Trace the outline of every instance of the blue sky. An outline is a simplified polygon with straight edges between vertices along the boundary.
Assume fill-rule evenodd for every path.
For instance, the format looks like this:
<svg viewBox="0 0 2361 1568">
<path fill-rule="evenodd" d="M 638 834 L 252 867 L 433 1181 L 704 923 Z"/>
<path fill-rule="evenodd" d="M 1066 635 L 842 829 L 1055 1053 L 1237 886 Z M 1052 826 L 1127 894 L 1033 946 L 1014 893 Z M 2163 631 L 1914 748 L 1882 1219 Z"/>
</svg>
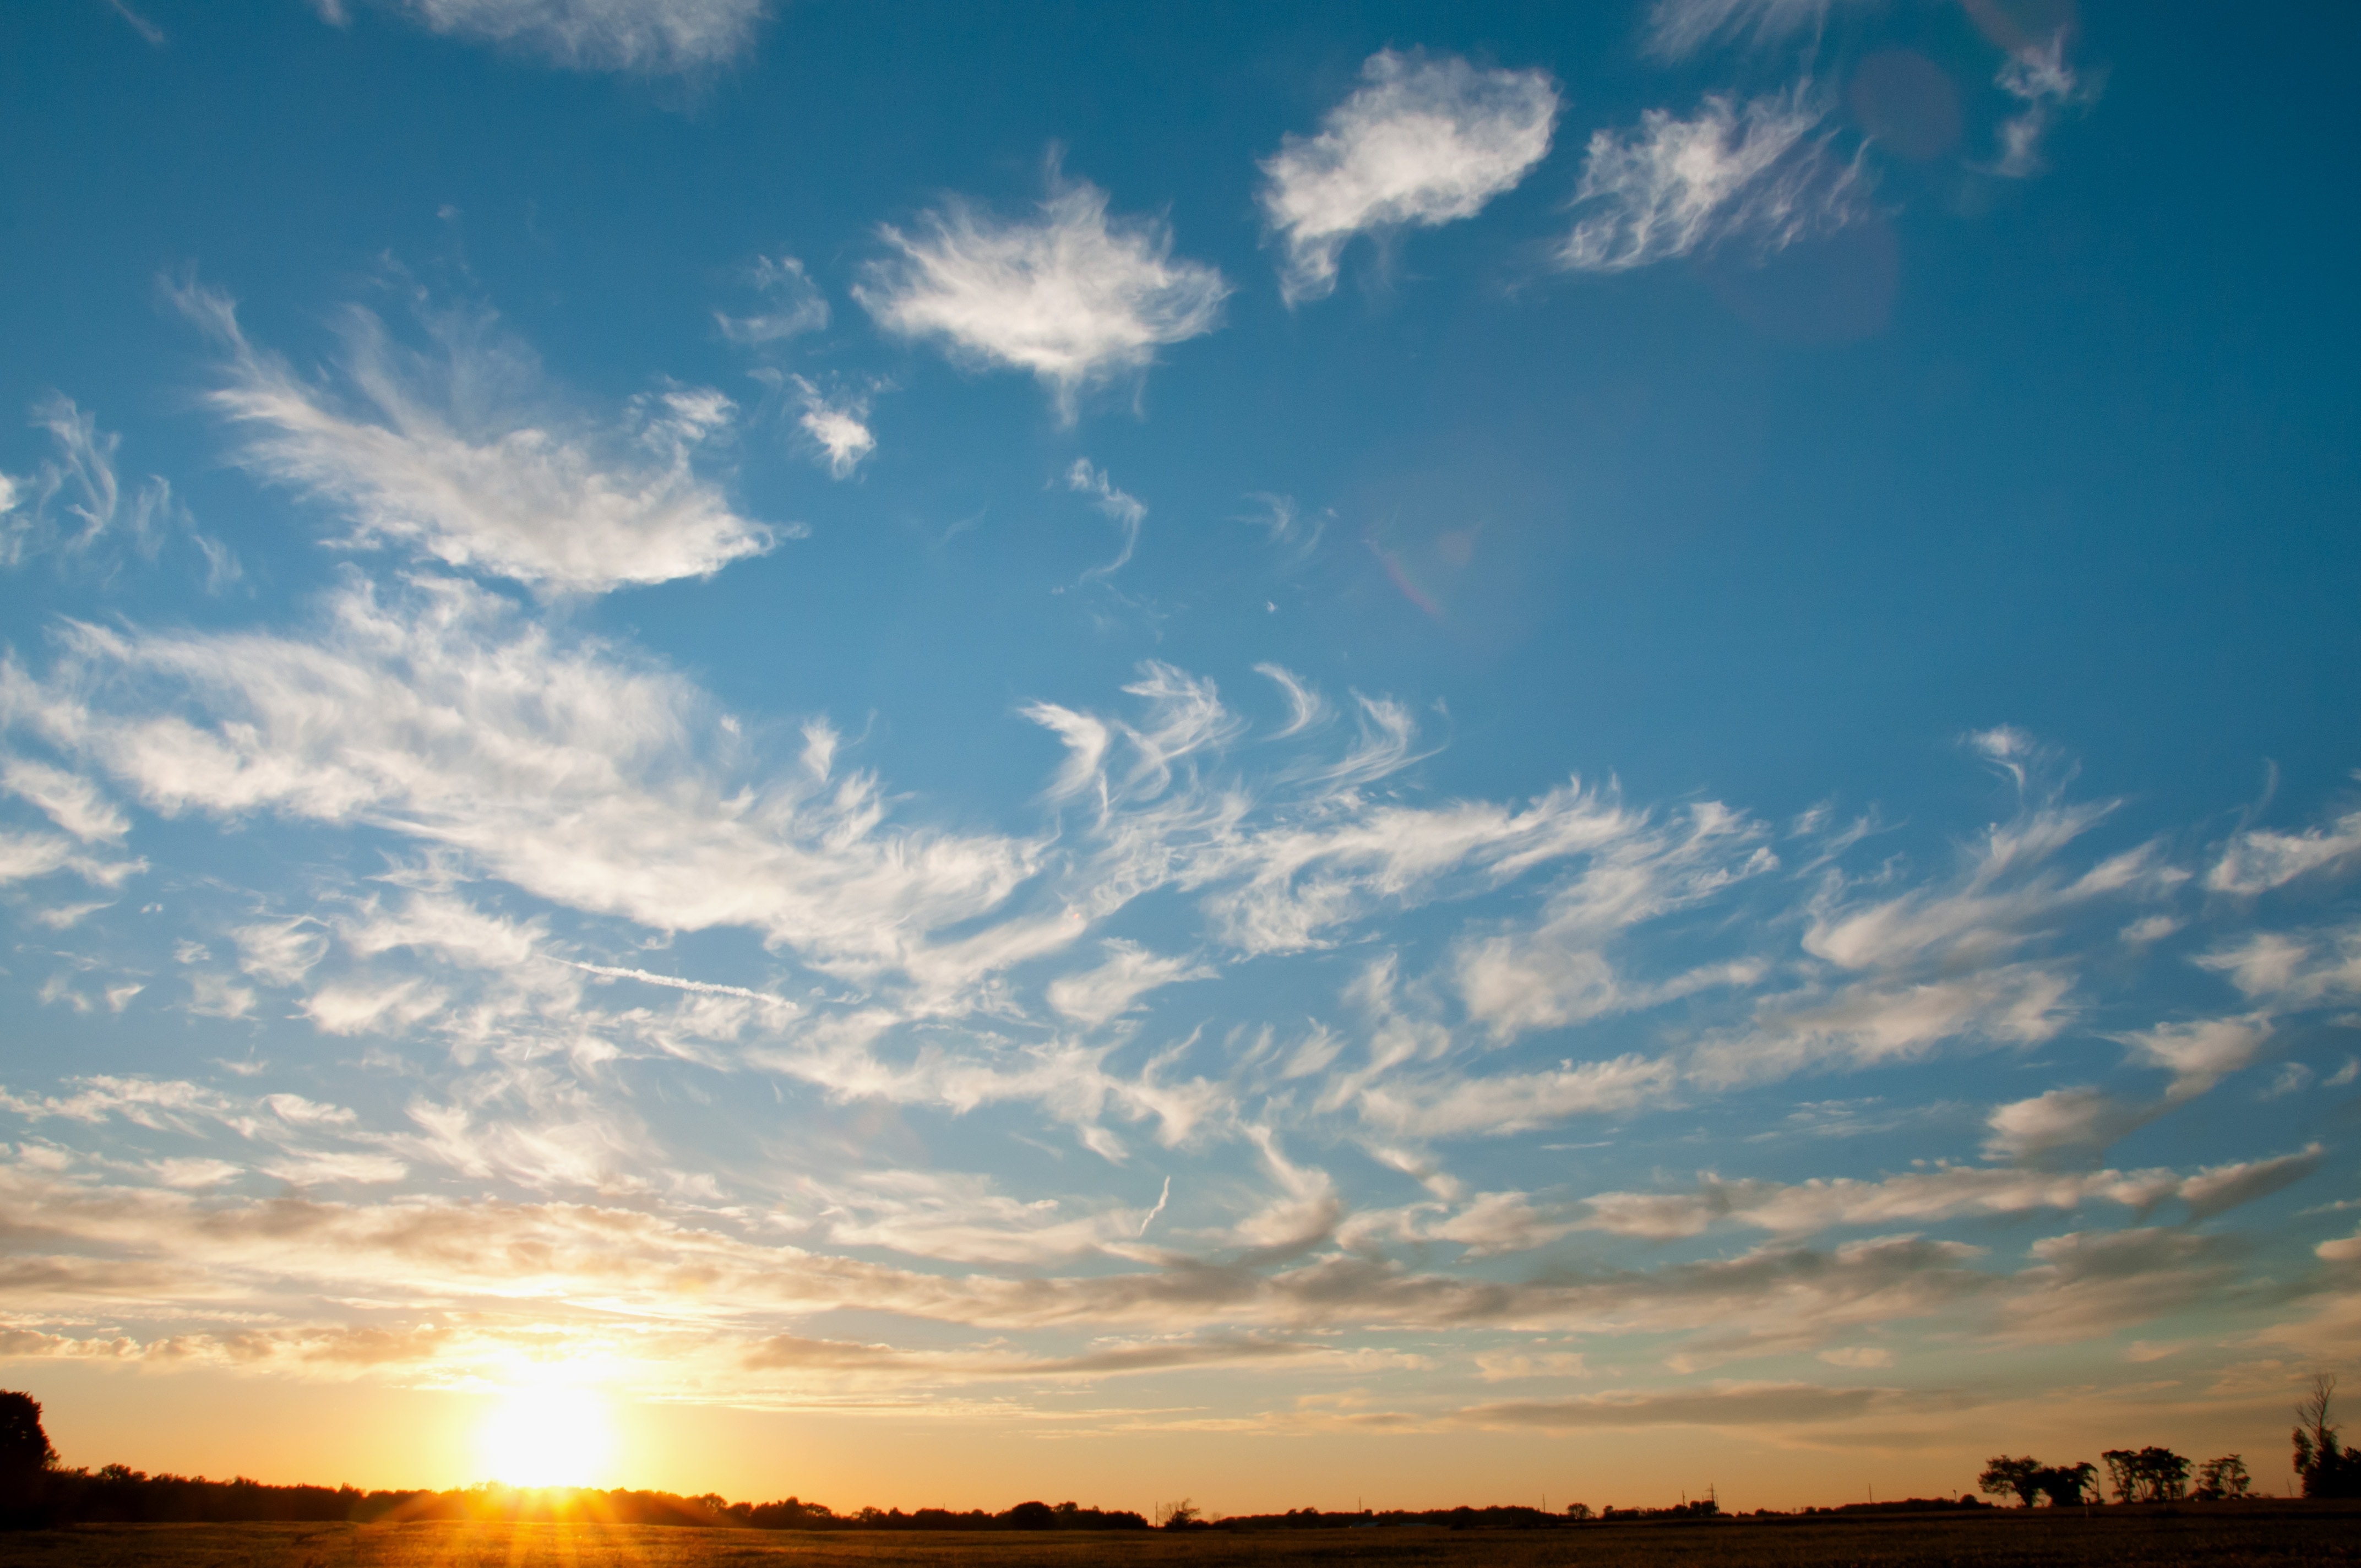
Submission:
<svg viewBox="0 0 2361 1568">
<path fill-rule="evenodd" d="M 1665 1496 L 1711 1481 L 1748 1506 L 1967 1486 L 1985 1453 L 2048 1442 L 2273 1454 L 2291 1388 L 2361 1348 L 2352 1144 L 2361 1023 L 2352 302 L 2339 186 L 2354 22 L 2319 6 L 2297 28 L 2163 27 L 2137 8 L 2018 0 L 1664 0 L 1652 6 L 1054 7 L 653 0 L 298 0 L 244 7 L 88 0 L 5 23 L 0 585 L 8 1249 L 4 1375 L 48 1400 L 69 1460 L 385 1484 L 474 1479 L 468 1412 L 557 1384 L 617 1413 L 602 1475 L 752 1495 L 998 1505 L 1044 1489 L 1139 1507 L 1170 1490 L 1218 1508 Z"/>
</svg>

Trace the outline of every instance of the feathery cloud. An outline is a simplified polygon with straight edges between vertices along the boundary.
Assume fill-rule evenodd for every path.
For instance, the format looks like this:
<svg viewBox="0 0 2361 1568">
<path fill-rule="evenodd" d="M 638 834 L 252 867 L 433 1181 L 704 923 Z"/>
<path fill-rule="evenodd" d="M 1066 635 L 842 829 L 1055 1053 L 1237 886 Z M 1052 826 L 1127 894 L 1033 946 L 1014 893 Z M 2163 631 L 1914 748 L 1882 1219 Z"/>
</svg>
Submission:
<svg viewBox="0 0 2361 1568">
<path fill-rule="evenodd" d="M 1561 100 L 1543 71 L 1479 70 L 1462 59 L 1388 50 L 1370 56 L 1362 68 L 1363 85 L 1326 115 L 1316 137 L 1286 136 L 1279 152 L 1259 164 L 1266 178 L 1259 198 L 1267 222 L 1286 248 L 1280 284 L 1290 302 L 1323 297 L 1334 291 L 1340 254 L 1354 236 L 1414 226 L 1433 227 L 1475 215 L 1490 199 L 1515 187 L 1547 153 Z"/>
<path fill-rule="evenodd" d="M 1662 109 L 1644 112 L 1640 128 L 1627 137 L 1605 128 L 1593 132 L 1576 196 L 1576 224 L 1557 252 L 1558 266 L 1570 271 L 1619 272 L 1724 246 L 1743 246 L 1763 256 L 1853 222 L 1867 212 L 1866 178 L 1859 162 L 1836 157 L 1823 108 L 1811 99 L 1808 82 L 1783 94 L 1757 97 L 1741 108 L 1726 96 L 1710 95 L 1694 118 L 1681 119 Z"/>
<path fill-rule="evenodd" d="M 870 400 L 864 396 L 845 396 L 830 399 L 810 381 L 799 376 L 791 378 L 804 407 L 797 424 L 817 447 L 823 465 L 834 479 L 849 478 L 876 448 L 877 440 L 866 422 Z"/>
<path fill-rule="evenodd" d="M 1069 420 L 1082 389 L 1146 368 L 1159 348 L 1213 331 L 1231 287 L 1214 268 L 1172 256 L 1172 235 L 1160 218 L 1109 218 L 1107 193 L 1087 181 L 1067 181 L 1051 170 L 1051 191 L 1030 219 L 1005 220 L 957 198 L 924 214 L 917 234 L 886 225 L 881 235 L 898 255 L 869 263 L 853 295 L 884 329 L 906 337 L 939 340 L 958 358 L 1030 372 L 1045 385 Z"/>
<path fill-rule="evenodd" d="M 693 72 L 724 63 L 749 47 L 767 0 L 370 0 L 438 34 L 514 47 L 568 69 L 658 73 Z M 330 23 L 343 26 L 349 18 L 349 0 L 312 0 Z"/>
<path fill-rule="evenodd" d="M 587 592 L 710 575 L 735 560 L 768 551 L 780 531 L 739 516 L 717 486 L 696 472 L 695 457 L 730 433 L 735 407 L 717 391 L 675 387 L 641 397 L 604 428 L 573 420 L 553 429 L 530 411 L 549 398 L 530 352 L 501 335 L 490 315 L 448 314 L 428 322 L 440 355 L 434 360 L 398 348 L 375 314 L 355 308 L 344 315 L 345 379 L 364 412 L 354 415 L 245 337 L 227 297 L 192 284 L 174 298 L 227 352 L 222 381 L 206 400 L 245 433 L 237 459 L 260 477 L 325 502 L 347 520 L 355 547 L 400 543 L 441 562 L 511 578 L 545 592 Z"/>
</svg>

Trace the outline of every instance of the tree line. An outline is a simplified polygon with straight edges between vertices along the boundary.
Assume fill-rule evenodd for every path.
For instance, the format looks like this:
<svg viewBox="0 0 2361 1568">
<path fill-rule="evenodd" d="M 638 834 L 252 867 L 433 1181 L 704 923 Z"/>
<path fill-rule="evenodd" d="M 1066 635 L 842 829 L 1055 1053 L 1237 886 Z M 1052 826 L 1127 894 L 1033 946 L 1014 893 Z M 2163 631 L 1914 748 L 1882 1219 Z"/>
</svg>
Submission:
<svg viewBox="0 0 2361 1568">
<path fill-rule="evenodd" d="M 2232 1453 L 2194 1466 L 2194 1486 L 2191 1462 L 2166 1447 L 2103 1451 L 2105 1486 L 2117 1503 L 2229 1500 L 2253 1497 L 2251 1477 L 2241 1454 Z M 2291 1433 L 2294 1471 L 2306 1498 L 2361 1498 L 2361 1453 L 2344 1447 L 2330 1416 L 2337 1379 L 2331 1374 L 2315 1376 L 2310 1395 L 2296 1407 L 2297 1423 Z M 2045 1502 L 2053 1507 L 2082 1506 L 2104 1500 L 2097 1467 L 2087 1462 L 2063 1466 L 2046 1465 L 2031 1456 L 2015 1457 L 1994 1455 L 1979 1477 L 1979 1489 L 1991 1496 L 2015 1496 L 2027 1508 Z"/>
<path fill-rule="evenodd" d="M 1139 1513 L 1029 1500 L 1000 1511 L 864 1508 L 848 1514 L 794 1497 L 762 1504 L 638 1489 L 475 1487 L 451 1490 L 373 1490 L 147 1474 L 115 1464 L 93 1471 L 63 1467 L 42 1426 L 40 1403 L 23 1392 L 0 1391 L 0 1529 L 82 1523 L 582 1519 L 618 1524 L 661 1524 L 793 1530 L 1145 1530 L 1152 1527 Z M 1978 1478 L 1980 1490 L 2026 1506 L 2076 1507 L 2100 1502 L 2110 1490 L 2117 1503 L 2230 1500 L 2255 1495 L 2243 1456 L 2231 1453 L 2198 1464 L 2165 1447 L 2103 1452 L 2104 1473 L 2089 1462 L 2050 1466 L 2031 1456 L 1994 1455 Z M 1556 1515 L 1521 1506 L 1339 1513 L 1311 1508 L 1221 1520 L 1226 1528 L 1344 1528 L 1384 1525 L 1456 1529 L 1532 1529 L 1585 1522 L 1715 1518 L 1719 1508 L 1709 1498 L 1674 1508 L 1608 1508 L 1598 1516 L 1578 1502 Z M 2345 1447 L 2330 1416 L 2337 1380 L 2321 1374 L 2298 1409 L 2291 1438 L 2294 1469 L 2306 1498 L 2361 1498 L 2361 1452 Z M 1973 1507 L 1964 1497 L 1805 1510 L 1806 1514 Z M 1159 1508 L 1156 1529 L 1206 1528 L 1197 1510 L 1186 1502 Z"/>
</svg>

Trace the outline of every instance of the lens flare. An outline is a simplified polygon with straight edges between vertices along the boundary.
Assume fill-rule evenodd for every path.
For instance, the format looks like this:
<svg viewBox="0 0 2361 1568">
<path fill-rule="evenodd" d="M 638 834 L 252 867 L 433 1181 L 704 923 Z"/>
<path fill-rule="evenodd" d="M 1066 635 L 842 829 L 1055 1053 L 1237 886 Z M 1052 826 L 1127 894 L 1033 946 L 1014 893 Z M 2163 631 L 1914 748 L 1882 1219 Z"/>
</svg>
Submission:
<svg viewBox="0 0 2361 1568">
<path fill-rule="evenodd" d="M 479 1453 L 487 1478 L 519 1487 L 589 1486 L 597 1483 L 607 1463 L 611 1445 L 611 1427 L 605 1399 L 587 1388 L 544 1382 L 511 1387 L 488 1415 L 479 1432 Z"/>
</svg>

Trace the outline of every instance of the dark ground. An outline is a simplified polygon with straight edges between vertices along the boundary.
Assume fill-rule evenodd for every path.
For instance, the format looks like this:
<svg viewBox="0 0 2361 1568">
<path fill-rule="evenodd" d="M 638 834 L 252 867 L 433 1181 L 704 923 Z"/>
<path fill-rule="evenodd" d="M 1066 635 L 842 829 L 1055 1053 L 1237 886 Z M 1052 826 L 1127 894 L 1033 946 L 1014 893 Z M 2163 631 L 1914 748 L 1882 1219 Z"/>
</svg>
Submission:
<svg viewBox="0 0 2361 1568">
<path fill-rule="evenodd" d="M 1580 1565 L 1584 1568 L 1685 1568 L 1757 1563 L 1786 1568 L 1900 1568 L 1957 1563 L 1983 1568 L 2076 1564 L 2361 1564 L 2361 1505 L 2257 1503 L 2156 1509 L 2009 1510 L 1966 1516 L 1597 1524 L 1555 1530 L 1337 1530 L 1159 1533 L 995 1532 L 956 1535 L 793 1532 L 650 1526 L 455 1524 L 90 1526 L 0 1537 L 0 1561 L 14 1568 L 844 1568 L 906 1564 L 931 1568 L 1031 1564 L 1277 1568 L 1283 1564 Z"/>
</svg>

